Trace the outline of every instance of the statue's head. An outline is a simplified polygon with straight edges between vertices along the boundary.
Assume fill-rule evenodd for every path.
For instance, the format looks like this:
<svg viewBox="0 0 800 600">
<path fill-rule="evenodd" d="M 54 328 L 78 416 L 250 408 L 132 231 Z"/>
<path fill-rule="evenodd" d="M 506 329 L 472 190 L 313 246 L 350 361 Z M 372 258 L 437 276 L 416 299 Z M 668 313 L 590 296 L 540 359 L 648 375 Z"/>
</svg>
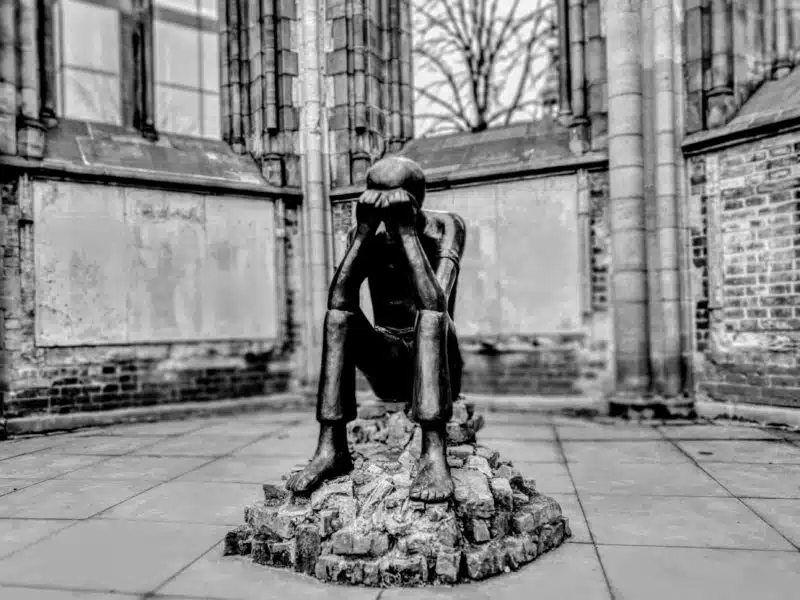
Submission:
<svg viewBox="0 0 800 600">
<path fill-rule="evenodd" d="M 375 192 L 405 193 L 418 209 L 422 207 L 425 197 L 426 182 L 423 170 L 415 161 L 402 156 L 391 155 L 378 160 L 368 171 L 366 175 L 366 188 Z"/>
</svg>

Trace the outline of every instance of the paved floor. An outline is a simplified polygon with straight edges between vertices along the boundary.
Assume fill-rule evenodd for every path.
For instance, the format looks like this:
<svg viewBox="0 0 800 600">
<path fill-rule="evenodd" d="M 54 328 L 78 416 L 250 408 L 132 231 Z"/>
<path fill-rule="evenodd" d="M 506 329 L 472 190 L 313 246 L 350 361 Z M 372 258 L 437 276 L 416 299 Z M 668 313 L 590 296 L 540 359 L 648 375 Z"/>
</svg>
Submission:
<svg viewBox="0 0 800 600">
<path fill-rule="evenodd" d="M 3 600 L 122 599 L 128 598 L 241 599 L 328 598 L 385 600 L 465 598 L 640 599 L 784 599 L 796 596 L 800 581 L 800 435 L 739 425 L 702 424 L 659 426 L 589 422 L 570 418 L 491 413 L 480 439 L 514 461 L 524 474 L 537 479 L 539 490 L 559 499 L 575 533 L 570 542 L 515 573 L 467 586 L 429 590 L 381 590 L 327 586 L 312 579 L 221 556 L 221 540 L 228 529 L 240 523 L 244 506 L 259 498 L 260 482 L 273 481 L 304 459 L 313 446 L 316 429 L 311 414 L 267 414 L 114 427 L 0 442 L 0 596 Z"/>
</svg>

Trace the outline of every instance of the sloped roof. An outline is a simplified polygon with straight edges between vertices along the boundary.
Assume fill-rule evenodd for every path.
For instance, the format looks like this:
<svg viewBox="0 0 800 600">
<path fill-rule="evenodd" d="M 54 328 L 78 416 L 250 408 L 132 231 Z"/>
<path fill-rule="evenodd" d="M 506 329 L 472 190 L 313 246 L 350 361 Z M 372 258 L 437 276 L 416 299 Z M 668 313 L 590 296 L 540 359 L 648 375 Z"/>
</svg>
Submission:
<svg viewBox="0 0 800 600">
<path fill-rule="evenodd" d="M 500 169 L 523 168 L 554 161 L 568 160 L 574 158 L 569 148 L 569 130 L 554 120 L 545 120 L 490 129 L 480 133 L 462 133 L 414 139 L 406 144 L 401 153 L 419 163 L 429 177 L 436 178 L 474 170 L 494 168 Z"/>
<path fill-rule="evenodd" d="M 794 126 L 800 121 L 800 68 L 795 68 L 790 74 L 778 80 L 769 80 L 763 83 L 739 110 L 733 119 L 723 127 L 699 132 L 687 136 L 683 145 L 684 151 L 688 153 L 700 152 L 719 143 L 737 143 L 747 139 L 754 131 L 767 132 Z"/>
<path fill-rule="evenodd" d="M 97 169 L 103 171 L 138 173 L 145 177 L 149 174 L 161 174 L 197 183 L 238 184 L 253 186 L 264 186 L 265 182 L 251 157 L 236 155 L 225 142 L 165 134 L 161 134 L 157 143 L 146 140 L 139 134 L 114 125 L 97 124 L 65 119 L 60 119 L 56 127 L 47 131 L 47 141 L 43 163 Z"/>
<path fill-rule="evenodd" d="M 729 125 L 736 127 L 764 115 L 789 111 L 800 108 L 800 69 L 796 68 L 789 74 L 778 80 L 769 80 L 762 84 L 759 88 L 741 108 Z"/>
</svg>

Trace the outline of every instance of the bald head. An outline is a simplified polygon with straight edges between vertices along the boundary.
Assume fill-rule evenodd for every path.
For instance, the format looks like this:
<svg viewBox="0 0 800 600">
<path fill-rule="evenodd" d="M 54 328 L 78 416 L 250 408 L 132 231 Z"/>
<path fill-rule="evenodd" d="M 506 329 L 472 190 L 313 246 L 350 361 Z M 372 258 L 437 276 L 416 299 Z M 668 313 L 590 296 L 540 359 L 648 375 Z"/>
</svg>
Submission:
<svg viewBox="0 0 800 600">
<path fill-rule="evenodd" d="M 366 184 L 368 190 L 387 190 L 402 189 L 408 193 L 418 208 L 422 206 L 425 196 L 425 176 L 420 166 L 413 160 L 400 156 L 393 155 L 382 158 L 373 165 L 366 174 Z"/>
</svg>

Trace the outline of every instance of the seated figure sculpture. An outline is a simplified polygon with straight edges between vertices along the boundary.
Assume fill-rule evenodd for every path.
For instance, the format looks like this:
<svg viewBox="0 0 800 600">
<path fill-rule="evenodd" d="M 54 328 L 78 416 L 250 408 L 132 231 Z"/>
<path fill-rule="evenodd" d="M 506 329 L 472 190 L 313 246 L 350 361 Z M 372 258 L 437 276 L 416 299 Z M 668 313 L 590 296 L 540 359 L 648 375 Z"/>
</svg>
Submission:
<svg viewBox="0 0 800 600">
<path fill-rule="evenodd" d="M 446 500 L 454 491 L 446 459 L 446 425 L 452 415 L 452 402 L 460 393 L 462 360 L 452 319 L 459 268 L 465 241 L 465 223 L 457 214 L 422 210 L 426 187 L 424 173 L 417 163 L 404 157 L 388 156 L 375 163 L 366 175 L 367 188 L 357 201 L 355 226 L 350 230 L 348 247 L 330 286 L 325 320 L 321 370 L 316 414 L 320 427 L 318 446 L 308 465 L 289 479 L 286 487 L 293 492 L 310 492 L 323 481 L 349 472 L 353 468 L 347 441 L 347 423 L 357 417 L 355 369 L 361 369 L 380 400 L 411 403 L 411 416 L 422 429 L 422 448 L 416 476 L 408 493 L 411 499 L 430 502 Z M 360 309 L 360 287 L 367 279 L 373 308 L 374 327 Z"/>
</svg>

